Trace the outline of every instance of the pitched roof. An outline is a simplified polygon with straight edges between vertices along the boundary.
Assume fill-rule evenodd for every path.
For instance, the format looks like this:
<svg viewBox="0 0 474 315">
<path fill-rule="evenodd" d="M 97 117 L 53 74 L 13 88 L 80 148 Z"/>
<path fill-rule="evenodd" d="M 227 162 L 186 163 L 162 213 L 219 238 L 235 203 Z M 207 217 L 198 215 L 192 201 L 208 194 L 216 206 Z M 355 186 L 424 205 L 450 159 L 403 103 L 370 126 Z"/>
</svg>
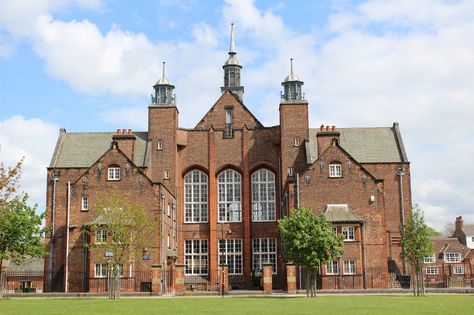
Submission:
<svg viewBox="0 0 474 315">
<path fill-rule="evenodd" d="M 463 229 L 462 229 L 465 234 L 468 235 L 474 235 L 474 224 L 464 224 Z"/>
<path fill-rule="evenodd" d="M 456 252 L 461 253 L 463 259 L 465 255 L 469 253 L 470 249 L 462 244 L 463 243 L 460 243 L 458 239 L 454 237 L 431 237 L 430 239 L 433 245 L 433 250 L 434 248 L 435 253 Z"/>
<path fill-rule="evenodd" d="M 27 257 L 26 260 L 19 264 L 12 262 L 11 261 L 9 265 L 7 268 L 7 273 L 25 272 L 29 272 L 34 273 L 34 272 L 43 273 L 44 269 L 44 258 L 32 257 Z"/>
<path fill-rule="evenodd" d="M 330 222 L 363 222 L 363 220 L 353 212 L 351 208 L 346 204 L 328 204 L 325 209 L 324 212 L 326 216 L 326 219 Z"/>
<path fill-rule="evenodd" d="M 339 140 L 340 146 L 354 158 L 358 163 L 393 163 L 408 162 L 403 144 L 398 127 L 396 122 L 393 127 L 359 128 L 341 128 L 335 129 L 340 133 Z M 309 142 L 306 143 L 307 163 L 312 164 L 318 158 L 317 141 L 317 135 L 320 130 L 311 128 L 309 131 L 310 137 Z"/>
<path fill-rule="evenodd" d="M 113 132 L 93 132 L 69 133 L 62 131 L 58 140 L 54 154 L 49 167 L 89 167 L 94 163 L 111 147 Z M 146 166 L 147 138 L 147 132 L 133 132 L 136 137 L 135 143 L 134 164 L 140 167 Z"/>
</svg>

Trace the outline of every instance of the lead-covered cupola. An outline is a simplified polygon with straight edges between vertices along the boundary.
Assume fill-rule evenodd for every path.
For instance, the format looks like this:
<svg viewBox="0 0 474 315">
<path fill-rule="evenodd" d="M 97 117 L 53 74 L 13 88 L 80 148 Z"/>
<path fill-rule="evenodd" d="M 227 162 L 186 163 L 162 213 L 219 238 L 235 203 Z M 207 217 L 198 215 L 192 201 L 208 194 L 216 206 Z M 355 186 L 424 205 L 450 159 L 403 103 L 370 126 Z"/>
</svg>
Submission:
<svg viewBox="0 0 474 315">
<path fill-rule="evenodd" d="M 228 59 L 223 66 L 224 72 L 224 86 L 221 87 L 221 91 L 223 92 L 227 90 L 230 90 L 238 96 L 241 100 L 244 92 L 244 88 L 241 84 L 241 75 L 240 75 L 242 67 L 236 57 L 236 54 L 234 40 L 234 25 L 235 24 L 231 23 L 230 46 L 228 54 L 229 55 Z"/>
</svg>

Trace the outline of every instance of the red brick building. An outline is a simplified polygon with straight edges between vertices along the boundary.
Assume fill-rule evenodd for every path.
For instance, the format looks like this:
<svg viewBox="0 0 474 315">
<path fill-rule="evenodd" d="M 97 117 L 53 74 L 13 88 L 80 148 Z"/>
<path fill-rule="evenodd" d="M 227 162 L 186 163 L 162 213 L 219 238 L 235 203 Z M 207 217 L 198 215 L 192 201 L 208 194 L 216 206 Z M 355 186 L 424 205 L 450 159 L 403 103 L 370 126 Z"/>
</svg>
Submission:
<svg viewBox="0 0 474 315">
<path fill-rule="evenodd" d="M 100 270 L 105 261 L 103 252 L 87 251 L 87 243 L 96 241 L 84 232 L 84 226 L 95 218 L 94 204 L 99 195 L 115 191 L 146 207 L 156 218 L 159 227 L 153 236 L 157 245 L 149 249 L 149 259 L 123 263 L 124 279 L 132 282 L 136 270 L 146 271 L 156 264 L 169 276 L 168 289 L 177 283 L 172 279 L 184 269 L 184 284 L 216 284 L 219 262 L 229 265 L 229 287 L 234 288 L 251 288 L 258 284 L 256 277 L 266 261 L 273 265 L 273 288 L 286 287 L 286 271 L 282 253 L 277 220 L 299 205 L 313 208 L 315 212 L 325 211 L 336 232 L 345 235 L 345 256 L 322 269 L 322 288 L 327 287 L 337 279 L 340 288 L 349 280 L 354 287 L 387 287 L 391 279 L 405 271 L 401 257 L 400 230 L 405 218 L 411 214 L 410 168 L 397 122 L 390 127 L 374 128 L 338 128 L 331 126 L 309 127 L 308 115 L 309 105 L 302 93 L 303 82 L 292 71 L 284 80 L 279 112 L 280 122 L 278 126 L 263 126 L 244 104 L 240 65 L 236 57 L 232 32 L 229 56 L 224 65 L 224 84 L 221 95 L 193 129 L 179 128 L 179 114 L 173 93 L 174 87 L 164 74 L 155 85 L 151 103 L 148 107 L 148 130 L 144 132 L 131 131 L 72 133 L 61 130 L 48 172 L 47 190 L 48 222 L 54 228 L 46 240 L 50 254 L 45 261 L 47 289 L 68 290 L 99 291 L 94 283 L 104 276 Z M 143 289 L 149 281 L 139 280 L 135 288 Z"/>
</svg>

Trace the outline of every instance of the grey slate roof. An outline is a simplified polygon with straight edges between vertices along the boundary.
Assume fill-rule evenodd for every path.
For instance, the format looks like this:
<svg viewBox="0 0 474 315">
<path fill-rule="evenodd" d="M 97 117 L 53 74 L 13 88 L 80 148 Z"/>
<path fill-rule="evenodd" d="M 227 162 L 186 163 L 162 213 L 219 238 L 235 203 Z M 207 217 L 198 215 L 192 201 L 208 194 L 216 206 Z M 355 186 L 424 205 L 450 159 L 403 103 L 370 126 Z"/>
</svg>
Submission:
<svg viewBox="0 0 474 315">
<path fill-rule="evenodd" d="M 340 146 L 352 156 L 358 163 L 393 163 L 408 162 L 398 128 L 398 124 L 396 122 L 393 127 L 361 128 L 337 128 L 336 131 L 340 132 L 339 142 Z M 319 129 L 309 129 L 309 142 L 306 143 L 307 163 L 312 164 L 318 158 L 317 145 L 317 141 L 316 137 L 319 131 Z"/>
<path fill-rule="evenodd" d="M 346 204 L 331 204 L 327 205 L 324 211 L 326 218 L 329 222 L 363 222 L 363 220 L 353 212 L 351 208 Z"/>
<path fill-rule="evenodd" d="M 71 167 L 89 167 L 94 163 L 111 147 L 113 132 L 94 132 L 68 133 L 63 130 L 60 134 L 53 157 L 49 167 L 62 167 L 66 168 Z M 134 164 L 140 167 L 145 166 L 146 162 L 147 142 L 147 132 L 134 132 L 136 139 L 135 143 Z"/>
<path fill-rule="evenodd" d="M 44 258 L 32 257 L 28 257 L 27 259 L 20 264 L 14 263 L 15 262 L 10 262 L 10 263 L 6 270 L 8 274 L 9 273 L 24 272 L 29 272 L 33 273 L 37 272 L 39 273 L 43 273 L 44 269 Z"/>
<path fill-rule="evenodd" d="M 465 236 L 470 235 L 474 235 L 474 224 L 464 224 L 462 231 L 463 229 L 463 232 L 467 235 Z"/>
</svg>

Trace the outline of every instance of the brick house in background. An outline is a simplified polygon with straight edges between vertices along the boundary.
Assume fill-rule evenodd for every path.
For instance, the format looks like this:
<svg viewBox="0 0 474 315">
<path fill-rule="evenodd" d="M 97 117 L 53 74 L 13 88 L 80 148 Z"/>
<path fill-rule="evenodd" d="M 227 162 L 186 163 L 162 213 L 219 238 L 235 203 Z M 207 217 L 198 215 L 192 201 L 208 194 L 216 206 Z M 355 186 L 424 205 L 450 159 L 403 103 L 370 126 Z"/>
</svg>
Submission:
<svg viewBox="0 0 474 315">
<path fill-rule="evenodd" d="M 274 288 L 285 288 L 286 274 L 277 221 L 298 206 L 310 207 L 316 212 L 324 212 L 333 224 L 335 232 L 344 236 L 344 257 L 321 268 L 321 287 L 386 288 L 390 280 L 404 272 L 405 268 L 401 255 L 401 227 L 411 212 L 410 168 L 397 122 L 390 127 L 372 128 L 338 128 L 331 126 L 309 127 L 308 116 L 309 105 L 302 93 L 303 82 L 291 71 L 282 83 L 283 91 L 279 108 L 279 126 L 263 126 L 244 104 L 244 88 L 241 84 L 241 66 L 236 58 L 232 30 L 229 56 L 224 65 L 224 84 L 221 95 L 195 127 L 190 129 L 179 127 L 179 115 L 173 92 L 174 87 L 164 74 L 155 85 L 151 103 L 148 107 L 148 130 L 143 132 L 119 129 L 115 132 L 90 132 L 70 133 L 62 129 L 48 170 L 47 191 L 47 223 L 54 228 L 46 239 L 49 255 L 45 259 L 46 290 L 65 290 L 76 291 L 98 291 L 96 282 L 105 276 L 103 271 L 106 260 L 103 251 L 87 250 L 87 244 L 107 236 L 101 235 L 88 236 L 84 229 L 96 216 L 93 206 L 101 195 L 117 191 L 133 202 L 144 205 L 159 222 L 155 235 L 156 245 L 148 250 L 147 259 L 123 262 L 123 281 L 137 280 L 136 290 L 144 290 L 149 278 L 135 279 L 137 270 L 147 272 L 156 264 L 171 277 L 167 282 L 171 291 L 176 276 L 183 268 L 185 285 L 197 280 L 215 284 L 219 263 L 227 263 L 230 288 L 250 288 L 256 285 L 255 279 L 265 262 L 272 263 Z"/>
<path fill-rule="evenodd" d="M 474 262 L 472 258 L 472 250 L 465 246 L 456 237 L 432 237 L 431 241 L 433 248 L 433 253 L 424 258 L 424 265 L 425 283 L 427 287 L 470 287 L 472 279 Z"/>
</svg>

